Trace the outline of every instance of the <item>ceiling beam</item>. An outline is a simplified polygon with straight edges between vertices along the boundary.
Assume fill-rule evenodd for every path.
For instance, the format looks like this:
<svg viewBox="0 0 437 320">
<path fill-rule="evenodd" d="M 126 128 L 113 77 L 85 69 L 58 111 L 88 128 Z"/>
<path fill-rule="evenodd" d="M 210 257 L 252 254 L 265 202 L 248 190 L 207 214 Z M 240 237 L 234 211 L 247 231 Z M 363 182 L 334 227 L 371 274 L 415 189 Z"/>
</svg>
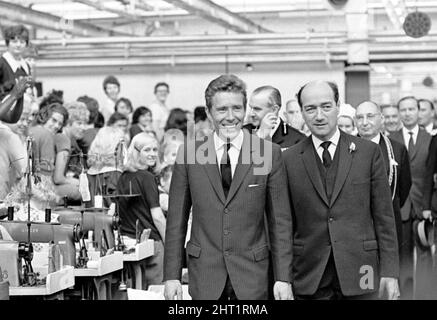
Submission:
<svg viewBox="0 0 437 320">
<path fill-rule="evenodd" d="M 106 29 L 89 23 L 74 21 L 67 21 L 61 17 L 54 15 L 38 11 L 8 2 L 0 1 L 0 17 L 20 23 L 27 24 L 46 29 L 62 32 L 64 31 L 79 36 L 109 36 L 116 35 L 121 36 L 123 35 L 128 36 L 133 34 Z"/>
<path fill-rule="evenodd" d="M 100 11 L 108 12 L 116 14 L 120 17 L 129 19 L 130 20 L 136 20 L 134 21 L 141 20 L 139 19 L 144 20 L 138 15 L 137 15 L 124 11 L 110 8 L 106 6 L 105 6 L 103 1 L 96 1 L 96 2 L 88 0 L 73 0 L 73 2 L 84 4 L 88 6 L 96 9 Z"/>
<path fill-rule="evenodd" d="M 234 31 L 238 33 L 268 33 L 272 31 L 266 29 L 250 20 L 242 16 L 232 12 L 225 8 L 216 4 L 209 0 L 163 0 L 175 6 L 197 15 L 209 21 L 220 25 L 226 28 Z"/>
</svg>

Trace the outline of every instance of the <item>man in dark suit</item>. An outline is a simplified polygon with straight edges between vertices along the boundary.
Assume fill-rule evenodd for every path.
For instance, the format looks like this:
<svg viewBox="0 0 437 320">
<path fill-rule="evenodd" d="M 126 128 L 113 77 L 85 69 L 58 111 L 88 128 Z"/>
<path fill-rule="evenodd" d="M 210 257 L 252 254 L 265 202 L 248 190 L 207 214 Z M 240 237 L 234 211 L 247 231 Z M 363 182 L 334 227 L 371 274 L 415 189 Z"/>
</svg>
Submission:
<svg viewBox="0 0 437 320">
<path fill-rule="evenodd" d="M 434 122 L 435 116 L 435 110 L 433 102 L 427 99 L 420 99 L 418 100 L 419 104 L 419 126 L 426 130 L 426 132 L 433 136 L 437 133 L 437 126 Z"/>
<path fill-rule="evenodd" d="M 249 133 L 242 128 L 246 107 L 246 91 L 244 82 L 233 75 L 223 75 L 212 81 L 205 92 L 207 114 L 214 127 L 214 133 L 206 137 L 204 141 L 189 141 L 179 149 L 171 183 L 166 235 L 164 265 L 165 295 L 167 299 L 181 298 L 182 292 L 180 283 L 184 243 L 190 210 L 192 206 L 191 238 L 186 247 L 188 257 L 189 291 L 192 299 L 268 299 L 269 248 L 265 223 L 267 223 L 275 279 L 274 292 L 275 299 L 292 299 L 292 293 L 290 284 L 292 253 L 291 239 L 292 225 L 287 189 L 286 173 L 279 146 Z"/>
<path fill-rule="evenodd" d="M 278 89 L 271 86 L 263 86 L 254 90 L 249 100 L 249 119 L 250 123 L 246 124 L 243 128 L 247 129 L 261 138 L 270 140 L 274 143 L 280 145 L 283 151 L 302 140 L 306 137 L 303 133 L 292 127 L 283 121 L 278 115 L 281 105 L 281 95 Z"/>
<path fill-rule="evenodd" d="M 378 146 L 366 140 L 346 134 L 338 129 L 339 99 L 338 88 L 334 83 L 317 81 L 308 83 L 299 90 L 297 97 L 306 123 L 312 134 L 307 139 L 284 152 L 284 156 L 288 177 L 293 219 L 293 288 L 296 299 L 374 299 L 378 290 L 381 297 L 386 292 L 388 299 L 397 299 L 399 295 L 397 278 L 399 273 L 399 261 L 395 222 L 389 187 L 387 180 L 382 153 Z"/>
<path fill-rule="evenodd" d="M 412 186 L 408 197 L 404 205 L 401 209 L 401 213 L 403 224 L 403 239 L 406 243 L 401 249 L 405 249 L 401 256 L 401 287 L 405 288 L 403 294 L 406 294 L 408 299 L 413 298 L 413 263 L 414 241 L 413 224 L 414 220 L 427 219 L 430 217 L 422 215 L 428 211 L 423 211 L 423 202 L 424 178 L 431 137 L 425 130 L 419 127 L 419 104 L 416 98 L 408 96 L 401 99 L 397 104 L 400 116 L 403 126 L 401 130 L 391 133 L 390 137 L 406 146 L 409 154 L 412 180 Z M 423 248 L 416 244 L 417 254 L 417 258 L 415 278 L 415 298 L 426 298 L 431 289 L 429 285 L 429 277 L 431 273 L 432 263 L 431 252 L 429 248 Z"/>
<path fill-rule="evenodd" d="M 408 196 L 411 186 L 411 176 L 408 152 L 404 145 L 387 137 L 382 133 L 383 129 L 383 116 L 379 105 L 371 101 L 365 101 L 357 106 L 356 111 L 355 120 L 359 136 L 367 140 L 369 140 L 379 145 L 381 149 L 387 174 L 392 196 L 392 200 L 396 224 L 398 240 L 399 251 L 401 251 L 402 243 L 402 227 L 401 208 L 404 204 Z"/>
</svg>

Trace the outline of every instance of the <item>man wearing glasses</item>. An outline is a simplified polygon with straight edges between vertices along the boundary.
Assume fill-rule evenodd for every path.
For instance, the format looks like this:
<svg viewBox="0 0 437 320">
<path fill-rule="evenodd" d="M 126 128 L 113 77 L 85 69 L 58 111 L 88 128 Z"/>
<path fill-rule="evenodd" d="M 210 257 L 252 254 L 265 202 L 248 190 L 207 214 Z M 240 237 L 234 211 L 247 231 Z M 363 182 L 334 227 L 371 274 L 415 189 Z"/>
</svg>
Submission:
<svg viewBox="0 0 437 320">
<path fill-rule="evenodd" d="M 402 280 L 405 270 L 403 262 L 406 258 L 405 251 L 408 256 L 408 249 L 404 247 L 407 246 L 409 241 L 403 240 L 411 234 L 410 230 L 406 230 L 404 236 L 402 229 L 403 225 L 401 215 L 401 208 L 405 203 L 409 193 L 411 185 L 411 180 L 410 165 L 407 148 L 404 145 L 383 135 L 383 128 L 384 118 L 381 112 L 380 106 L 371 101 L 365 101 L 358 105 L 356 109 L 355 121 L 359 136 L 365 139 L 373 142 L 379 145 L 383 155 L 385 167 L 388 177 L 389 184 L 391 189 L 393 207 L 395 218 L 399 248 L 400 260 L 401 292 L 404 297 L 408 297 L 408 288 L 403 286 Z"/>
</svg>

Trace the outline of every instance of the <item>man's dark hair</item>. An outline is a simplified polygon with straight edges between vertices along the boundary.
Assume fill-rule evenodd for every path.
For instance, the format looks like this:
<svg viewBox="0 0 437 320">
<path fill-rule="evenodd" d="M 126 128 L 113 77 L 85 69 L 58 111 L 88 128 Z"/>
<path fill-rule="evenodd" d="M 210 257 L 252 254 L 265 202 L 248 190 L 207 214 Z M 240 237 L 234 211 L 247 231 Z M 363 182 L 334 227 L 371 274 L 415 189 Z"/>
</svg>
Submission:
<svg viewBox="0 0 437 320">
<path fill-rule="evenodd" d="M 210 82 L 205 92 L 205 99 L 208 110 L 211 110 L 212 104 L 212 100 L 215 94 L 219 92 L 224 92 L 241 93 L 243 97 L 243 105 L 245 110 L 246 108 L 247 100 L 246 85 L 241 79 L 236 76 L 231 74 L 222 75 L 215 79 Z"/>
<path fill-rule="evenodd" d="M 149 114 L 152 116 L 152 113 L 150 109 L 144 106 L 141 106 L 136 109 L 135 110 L 132 116 L 132 124 L 136 124 L 139 122 L 139 118 L 144 115 Z"/>
<path fill-rule="evenodd" d="M 86 95 L 78 97 L 77 100 L 77 101 L 82 102 L 86 105 L 90 113 L 89 119 L 89 123 L 87 124 L 95 124 L 97 120 L 99 109 L 99 104 L 97 100 L 93 98 Z"/>
<path fill-rule="evenodd" d="M 334 100 L 337 105 L 338 105 L 339 101 L 339 92 L 337 84 L 335 82 L 327 81 L 325 82 L 328 84 L 332 91 L 334 96 Z M 303 91 L 308 84 L 313 82 L 310 82 L 301 87 L 296 96 L 298 103 L 302 110 L 302 105 L 301 96 Z"/>
<path fill-rule="evenodd" d="M 412 100 L 416 102 L 416 105 L 419 110 L 419 103 L 417 99 L 413 96 L 407 96 L 402 98 L 398 101 L 397 106 L 398 110 L 400 106 L 400 105 L 403 101 L 410 100 Z"/>
<path fill-rule="evenodd" d="M 114 108 L 115 111 L 118 112 L 118 107 L 119 103 L 123 102 L 130 110 L 131 113 L 133 111 L 133 107 L 131 101 L 127 98 L 121 97 L 123 98 L 119 98 L 116 102 Z"/>
<path fill-rule="evenodd" d="M 431 100 L 425 99 L 420 99 L 418 100 L 419 106 L 421 102 L 425 102 L 429 104 L 432 110 L 434 110 L 435 109 L 434 104 Z"/>
<path fill-rule="evenodd" d="M 110 75 L 106 77 L 103 82 L 103 88 L 106 93 L 106 88 L 107 84 L 114 84 L 118 86 L 120 89 L 120 84 L 118 80 L 115 76 Z"/>
<path fill-rule="evenodd" d="M 107 126 L 111 126 L 112 125 L 118 121 L 123 120 L 128 121 L 128 118 L 123 114 L 116 112 L 114 112 L 110 117 L 108 121 L 107 122 Z"/>
<path fill-rule="evenodd" d="M 207 118 L 206 110 L 205 106 L 197 106 L 194 110 L 194 119 L 195 123 L 198 123 L 200 121 L 205 121 Z"/>
<path fill-rule="evenodd" d="M 7 47 L 9 44 L 10 40 L 17 38 L 21 39 L 25 41 L 27 46 L 29 43 L 29 32 L 27 28 L 23 25 L 16 25 L 14 26 L 6 27 L 3 32 L 3 36 Z"/>
<path fill-rule="evenodd" d="M 273 107 L 275 105 L 279 105 L 277 106 L 281 107 L 282 103 L 280 91 L 276 88 L 272 86 L 266 85 L 267 86 L 262 86 L 255 89 L 252 94 L 253 95 L 259 94 L 259 93 L 267 91 L 269 95 L 269 107 Z"/>
<path fill-rule="evenodd" d="M 157 93 L 157 89 L 161 86 L 165 86 L 166 87 L 168 92 L 170 91 L 169 86 L 166 82 L 159 82 L 155 85 L 154 90 L 155 95 Z"/>
</svg>

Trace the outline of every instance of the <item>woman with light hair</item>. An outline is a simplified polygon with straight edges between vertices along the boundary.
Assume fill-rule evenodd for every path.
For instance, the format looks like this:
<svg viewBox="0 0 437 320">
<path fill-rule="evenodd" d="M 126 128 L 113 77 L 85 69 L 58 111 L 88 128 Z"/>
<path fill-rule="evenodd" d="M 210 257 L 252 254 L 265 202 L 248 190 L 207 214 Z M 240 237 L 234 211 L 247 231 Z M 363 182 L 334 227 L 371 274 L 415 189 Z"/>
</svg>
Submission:
<svg viewBox="0 0 437 320">
<path fill-rule="evenodd" d="M 87 173 L 91 198 L 90 206 L 94 206 L 94 195 L 107 195 L 115 193 L 117 186 L 117 182 L 123 171 L 125 152 L 126 154 L 126 148 L 125 133 L 123 129 L 113 125 L 101 128 L 98 132 L 89 149 L 87 163 L 89 168 Z M 109 207 L 111 203 L 109 198 L 104 198 L 104 203 L 105 207 Z"/>
<path fill-rule="evenodd" d="M 77 101 L 73 101 L 65 104 L 64 105 L 68 112 L 68 118 L 67 125 L 64 127 L 63 132 L 70 140 L 71 146 L 70 155 L 67 167 L 66 173 L 67 177 L 71 177 L 78 178 L 83 169 L 86 169 L 86 164 L 83 158 L 82 150 L 80 148 L 78 144 L 78 140 L 82 139 L 83 135 L 88 123 L 89 117 L 89 111 L 85 104 Z"/>
<path fill-rule="evenodd" d="M 139 197 L 120 197 L 119 202 L 119 210 L 121 230 L 122 235 L 135 239 L 137 232 L 142 233 L 143 230 L 150 229 L 150 234 L 149 238 L 154 240 L 154 254 L 152 257 L 145 259 L 146 276 L 147 286 L 153 284 L 161 284 L 163 277 L 163 243 L 165 239 L 166 219 L 160 207 L 158 186 L 156 182 L 155 176 L 159 171 L 159 163 L 158 152 L 159 148 L 157 140 L 149 134 L 143 132 L 136 135 L 132 140 L 127 153 L 127 164 L 118 182 L 117 189 L 117 194 L 139 194 Z M 137 230 L 137 220 L 138 222 L 139 230 Z"/>
</svg>

